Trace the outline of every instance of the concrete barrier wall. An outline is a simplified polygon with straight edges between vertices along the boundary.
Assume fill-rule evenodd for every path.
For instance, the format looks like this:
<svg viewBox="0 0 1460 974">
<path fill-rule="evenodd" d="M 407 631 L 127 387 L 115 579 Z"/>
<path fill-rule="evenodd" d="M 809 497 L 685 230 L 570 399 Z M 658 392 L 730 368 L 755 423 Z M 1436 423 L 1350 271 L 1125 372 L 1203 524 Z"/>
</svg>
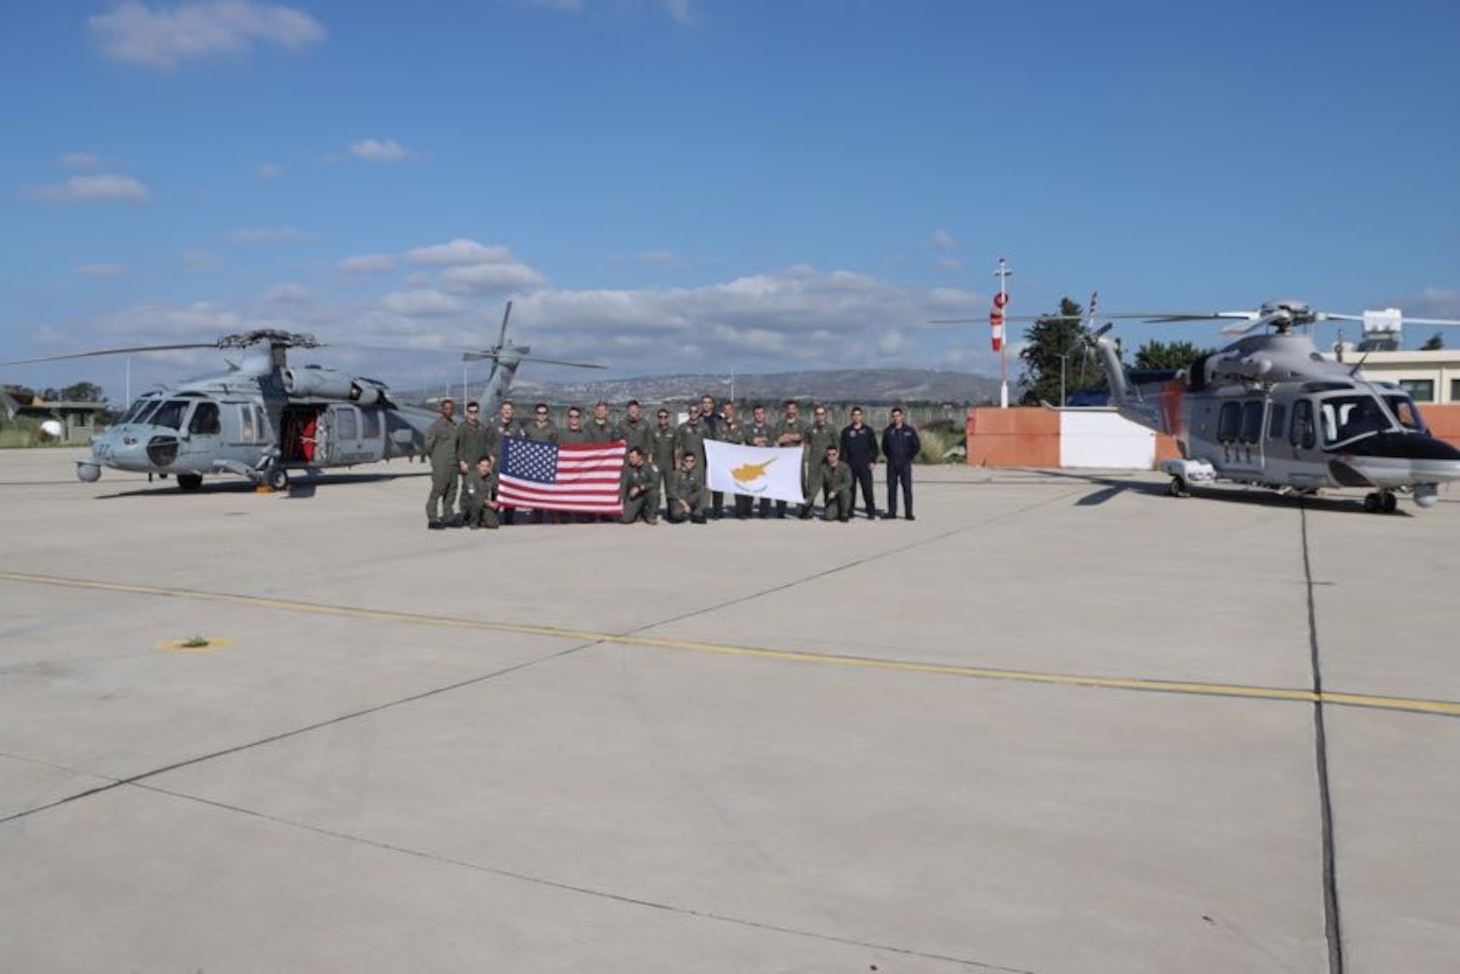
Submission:
<svg viewBox="0 0 1460 974">
<path fill-rule="evenodd" d="M 1130 422 L 1109 409 L 1057 410 L 1045 407 L 1022 407 L 1010 408 L 978 407 L 969 409 L 966 423 L 967 461 L 971 466 L 994 467 L 1152 469 L 1162 460 L 1180 455 L 1173 440 Z"/>
<path fill-rule="evenodd" d="M 1005 410 L 992 407 L 969 408 L 966 424 L 968 464 L 976 467 L 1075 467 L 1115 469 L 1154 469 L 1161 461 L 1180 456 L 1175 443 L 1170 437 L 1154 434 L 1106 409 L 1057 410 L 1044 407 L 1018 407 Z M 1460 449 L 1460 404 L 1426 404 L 1420 408 L 1433 434 Z"/>
</svg>

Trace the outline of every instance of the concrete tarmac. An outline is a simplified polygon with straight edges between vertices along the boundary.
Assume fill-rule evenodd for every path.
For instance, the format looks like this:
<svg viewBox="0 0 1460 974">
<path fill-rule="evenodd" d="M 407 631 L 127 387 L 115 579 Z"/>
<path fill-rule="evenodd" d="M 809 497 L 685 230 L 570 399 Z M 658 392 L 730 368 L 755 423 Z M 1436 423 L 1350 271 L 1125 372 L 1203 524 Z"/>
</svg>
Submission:
<svg viewBox="0 0 1460 974">
<path fill-rule="evenodd" d="M 519 525 L 496 531 L 425 531 L 426 468 L 408 463 L 368 466 L 273 496 L 211 478 L 198 493 L 108 470 L 96 485 L 75 481 L 69 451 L 0 451 L 0 965 L 14 972 L 516 971 L 677 972 L 1452 972 L 1460 955 L 1460 678 L 1449 589 L 1460 572 L 1460 493 L 1392 516 L 1363 514 L 1357 491 L 1301 502 L 1236 487 L 1173 500 L 1154 474 L 918 469 L 915 522 L 718 521 L 705 526 Z"/>
</svg>

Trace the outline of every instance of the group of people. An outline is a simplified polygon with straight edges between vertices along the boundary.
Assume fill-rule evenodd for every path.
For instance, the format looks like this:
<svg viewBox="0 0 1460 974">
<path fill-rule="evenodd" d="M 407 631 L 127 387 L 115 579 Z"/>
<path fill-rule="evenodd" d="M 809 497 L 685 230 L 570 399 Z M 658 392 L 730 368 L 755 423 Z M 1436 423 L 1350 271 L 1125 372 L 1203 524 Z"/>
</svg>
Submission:
<svg viewBox="0 0 1460 974">
<path fill-rule="evenodd" d="M 727 516 L 725 491 L 711 491 L 706 482 L 706 441 L 765 447 L 800 447 L 803 502 L 796 510 L 797 518 L 811 519 L 820 500 L 825 520 L 847 522 L 853 518 L 856 492 L 859 488 L 867 520 L 897 518 L 900 498 L 904 518 L 913 520 L 911 466 L 921 450 L 921 439 L 901 408 L 891 410 L 891 422 L 879 435 L 863 422 L 863 409 L 853 407 L 849 424 L 839 429 L 830 423 L 825 406 L 815 405 L 810 419 L 802 416 L 796 400 L 785 400 L 780 418 L 772 422 L 764 406 L 756 404 L 748 421 L 738 419 L 735 403 L 707 395 L 689 405 L 687 420 L 675 426 L 668 408 L 659 407 L 652 422 L 643 415 L 639 401 L 630 400 L 621 419 L 611 422 L 607 402 L 598 402 L 586 424 L 579 406 L 568 408 L 565 427 L 554 424 L 548 405 L 538 403 L 529 422 L 518 421 L 512 401 L 502 402 L 498 416 L 484 421 L 477 402 L 467 403 L 465 420 L 457 422 L 453 399 L 442 400 L 440 417 L 426 432 L 425 452 L 432 469 L 432 482 L 426 505 L 428 528 L 441 529 L 452 524 L 491 529 L 514 522 L 515 511 L 498 499 L 498 466 L 504 439 L 515 437 L 556 444 L 625 444 L 626 455 L 619 493 L 623 508 L 618 522 L 657 524 L 661 515 L 672 523 L 704 523 Z M 787 518 L 789 502 L 755 498 L 733 492 L 729 517 Z M 873 468 L 881 462 L 886 464 L 887 504 L 880 513 L 874 503 Z M 543 521 L 545 512 L 533 511 L 533 520 Z M 460 508 L 455 514 L 459 486 Z"/>
</svg>

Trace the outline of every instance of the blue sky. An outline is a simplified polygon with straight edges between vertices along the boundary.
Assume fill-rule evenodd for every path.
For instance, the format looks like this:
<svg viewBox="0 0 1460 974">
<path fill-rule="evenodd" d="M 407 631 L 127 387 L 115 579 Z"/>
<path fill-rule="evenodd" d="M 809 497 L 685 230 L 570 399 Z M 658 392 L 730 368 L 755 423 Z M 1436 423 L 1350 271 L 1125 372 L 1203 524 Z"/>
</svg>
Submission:
<svg viewBox="0 0 1460 974">
<path fill-rule="evenodd" d="M 95 2 L 7 4 L 0 40 L 0 240 L 0 359 L 143 342 L 202 340 L 256 326 L 311 331 L 325 340 L 452 347 L 490 342 L 507 298 L 515 300 L 513 337 L 550 356 L 605 363 L 611 375 L 902 365 L 998 373 L 985 326 L 928 325 L 928 318 L 986 315 L 997 257 L 1011 260 L 1011 312 L 1036 313 L 1099 288 L 1104 309 L 1247 309 L 1270 297 L 1296 296 L 1335 312 L 1396 305 L 1415 315 L 1460 316 L 1459 5 L 1445 2 L 1169 2 L 842 0 L 530 0 Z M 460 376 L 453 358 L 339 352 L 321 358 L 408 384 Z M 39 385 L 87 377 L 120 398 L 120 364 L 8 368 L 0 380 Z M 158 378 L 210 369 L 219 359 L 205 352 L 134 364 L 134 376 Z M 1212 344 L 1215 331 L 1200 325 L 1161 335 Z M 1156 334 L 1154 326 L 1121 325 L 1128 344 Z M 569 377 L 538 365 L 537 378 Z"/>
</svg>

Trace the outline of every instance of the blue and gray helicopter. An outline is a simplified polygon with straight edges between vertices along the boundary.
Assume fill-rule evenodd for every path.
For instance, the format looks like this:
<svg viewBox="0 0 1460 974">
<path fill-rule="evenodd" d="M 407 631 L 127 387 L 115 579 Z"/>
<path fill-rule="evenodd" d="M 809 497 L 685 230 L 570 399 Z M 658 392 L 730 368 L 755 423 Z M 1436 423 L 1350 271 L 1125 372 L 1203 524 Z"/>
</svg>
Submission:
<svg viewBox="0 0 1460 974">
<path fill-rule="evenodd" d="M 426 429 L 440 417 L 436 411 L 397 402 L 383 381 L 314 365 L 290 366 L 288 350 L 324 347 L 312 335 L 267 329 L 225 336 L 212 343 L 186 343 L 101 350 L 0 363 L 5 366 L 102 356 L 189 349 L 243 350 L 226 372 L 196 378 L 140 396 L 111 427 L 91 439 L 91 456 L 77 462 L 77 477 L 87 484 L 99 480 L 104 467 L 174 478 L 180 490 L 197 490 L 208 475 L 234 475 L 281 491 L 289 486 L 291 473 L 317 471 L 423 454 Z M 480 399 L 487 415 L 495 414 L 524 360 L 594 369 L 602 366 L 530 356 L 530 347 L 514 345 L 505 338 L 512 305 L 508 301 L 497 343 L 489 348 L 461 351 L 463 361 L 491 361 L 491 372 Z"/>
</svg>

